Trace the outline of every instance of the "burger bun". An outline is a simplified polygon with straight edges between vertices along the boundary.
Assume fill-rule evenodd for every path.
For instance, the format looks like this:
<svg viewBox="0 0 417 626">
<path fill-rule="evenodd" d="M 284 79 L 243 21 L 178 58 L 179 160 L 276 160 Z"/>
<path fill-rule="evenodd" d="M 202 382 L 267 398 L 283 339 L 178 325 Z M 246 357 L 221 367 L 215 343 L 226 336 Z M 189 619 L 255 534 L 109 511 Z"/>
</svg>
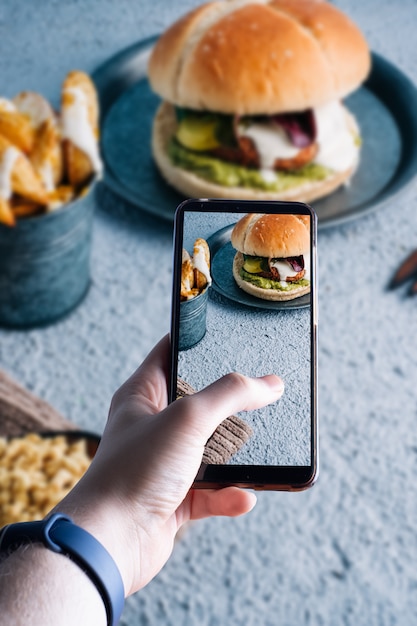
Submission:
<svg viewBox="0 0 417 626">
<path fill-rule="evenodd" d="M 303 215 L 289 214 L 259 214 L 249 213 L 239 220 L 234 227 L 231 236 L 231 242 L 234 248 L 246 255 L 270 258 L 280 258 L 295 257 L 306 254 L 310 247 L 310 237 L 308 225 Z"/>
<path fill-rule="evenodd" d="M 149 61 L 148 72 L 152 89 L 164 99 L 180 107 L 242 115 L 271 114 L 302 110 L 344 97 L 358 87 L 368 75 L 370 67 L 370 52 L 364 36 L 352 20 L 332 3 L 321 0 L 230 0 L 207 2 L 186 14 L 165 31 L 156 43 Z"/>
</svg>

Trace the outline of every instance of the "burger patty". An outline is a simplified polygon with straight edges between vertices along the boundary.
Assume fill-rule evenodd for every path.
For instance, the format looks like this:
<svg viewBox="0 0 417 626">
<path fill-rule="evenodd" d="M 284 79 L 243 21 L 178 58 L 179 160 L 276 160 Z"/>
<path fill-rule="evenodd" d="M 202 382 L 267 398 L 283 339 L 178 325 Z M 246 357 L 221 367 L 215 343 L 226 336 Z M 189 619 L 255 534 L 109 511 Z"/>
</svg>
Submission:
<svg viewBox="0 0 417 626">
<path fill-rule="evenodd" d="M 254 142 L 248 137 L 240 136 L 237 138 L 238 146 L 228 146 L 222 145 L 207 151 L 212 155 L 224 160 L 248 167 L 260 168 L 260 158 Z M 276 159 L 274 163 L 274 169 L 277 170 L 291 171 L 300 169 L 313 160 L 318 151 L 318 143 L 314 142 L 299 151 L 295 157 L 288 159 Z"/>
<path fill-rule="evenodd" d="M 295 170 L 300 169 L 312 161 L 315 157 L 318 151 L 318 143 L 313 143 L 303 148 L 302 148 L 298 154 L 294 157 L 290 159 L 276 159 L 274 163 L 274 169 L 278 170 L 291 171 Z"/>
</svg>

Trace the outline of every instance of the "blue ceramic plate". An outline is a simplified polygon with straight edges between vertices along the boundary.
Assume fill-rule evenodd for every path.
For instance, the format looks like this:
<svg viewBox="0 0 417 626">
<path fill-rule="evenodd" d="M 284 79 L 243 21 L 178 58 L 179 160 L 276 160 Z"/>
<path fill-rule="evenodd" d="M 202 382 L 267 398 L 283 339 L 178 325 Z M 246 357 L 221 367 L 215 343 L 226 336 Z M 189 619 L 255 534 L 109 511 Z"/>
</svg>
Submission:
<svg viewBox="0 0 417 626">
<path fill-rule="evenodd" d="M 211 273 L 213 282 L 212 286 L 214 290 L 231 300 L 248 306 L 265 309 L 278 310 L 290 310 L 309 307 L 310 303 L 310 294 L 306 294 L 292 300 L 286 301 L 269 301 L 260 299 L 250 295 L 238 287 L 233 277 L 232 271 L 234 258 L 236 251 L 232 246 L 230 240 L 231 233 L 235 225 L 234 223 L 221 229 L 206 239 L 210 249 L 211 259 Z"/>
<path fill-rule="evenodd" d="M 414 178 L 417 172 L 417 90 L 413 83 L 393 65 L 377 54 L 372 54 L 372 73 L 366 83 L 345 101 L 349 109 L 354 113 L 360 126 L 363 143 L 360 165 L 349 186 L 343 187 L 324 199 L 312 203 L 318 215 L 319 229 L 356 218 L 387 203 Z M 146 75 L 147 61 L 156 37 L 152 37 L 128 48 L 106 62 L 94 72 L 93 77 L 98 90 L 102 113 L 102 151 L 106 169 L 104 181 L 114 191 L 140 209 L 167 220 L 173 220 L 175 208 L 185 198 L 164 182 L 152 160 L 150 145 L 152 120 L 160 100 L 151 90 Z"/>
</svg>

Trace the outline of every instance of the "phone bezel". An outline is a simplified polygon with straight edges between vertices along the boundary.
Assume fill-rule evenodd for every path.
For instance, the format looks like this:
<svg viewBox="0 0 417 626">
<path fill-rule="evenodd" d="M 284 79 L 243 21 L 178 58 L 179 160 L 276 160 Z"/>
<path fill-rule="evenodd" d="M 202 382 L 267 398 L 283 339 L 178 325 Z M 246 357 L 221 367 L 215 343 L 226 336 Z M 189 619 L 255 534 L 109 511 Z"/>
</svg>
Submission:
<svg viewBox="0 0 417 626">
<path fill-rule="evenodd" d="M 235 200 L 215 199 L 190 199 L 183 202 L 177 207 L 174 218 L 173 282 L 172 288 L 171 327 L 171 346 L 169 392 L 169 402 L 175 402 L 178 367 L 178 349 L 180 302 L 179 296 L 180 290 L 183 241 L 183 225 L 185 212 L 241 213 L 243 217 L 245 213 L 296 213 L 309 215 L 311 219 L 310 257 L 311 269 L 311 304 L 310 308 L 311 338 L 311 466 L 233 465 L 208 465 L 202 464 L 193 484 L 193 488 L 219 488 L 231 485 L 259 490 L 299 491 L 312 487 L 318 476 L 318 430 L 317 407 L 317 225 L 317 217 L 311 206 L 300 202 Z"/>
</svg>

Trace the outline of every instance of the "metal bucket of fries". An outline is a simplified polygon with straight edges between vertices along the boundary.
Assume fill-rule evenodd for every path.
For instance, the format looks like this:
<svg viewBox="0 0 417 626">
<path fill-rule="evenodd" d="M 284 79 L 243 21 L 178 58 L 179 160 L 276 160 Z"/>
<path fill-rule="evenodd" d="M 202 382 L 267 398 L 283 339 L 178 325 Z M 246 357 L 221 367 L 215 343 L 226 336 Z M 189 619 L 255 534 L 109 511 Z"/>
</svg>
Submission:
<svg viewBox="0 0 417 626">
<path fill-rule="evenodd" d="M 80 301 L 87 292 L 90 281 L 90 256 L 92 225 L 94 206 L 91 185 L 89 192 L 56 211 L 18 221 L 13 229 L 0 225 L 0 322 L 3 326 L 26 328 L 50 323 L 72 310 Z"/>
<path fill-rule="evenodd" d="M 17 94 L 12 100 L 0 97 L 0 324 L 15 327 L 27 328 L 52 322 L 68 312 L 77 305 L 87 291 L 90 278 L 89 263 L 93 207 L 92 190 L 103 169 L 99 151 L 99 111 L 97 94 L 91 78 L 82 71 L 74 70 L 68 73 L 62 85 L 60 110 L 56 112 L 41 94 L 28 91 Z"/>
<path fill-rule="evenodd" d="M 186 350 L 197 344 L 204 336 L 206 332 L 206 316 L 208 297 L 208 291 L 212 282 L 210 271 L 210 251 L 207 242 L 200 237 L 195 240 L 191 256 L 185 248 L 182 252 L 181 283 L 180 300 L 179 339 L 179 350 Z"/>
<path fill-rule="evenodd" d="M 206 287 L 202 293 L 188 300 L 180 302 L 179 340 L 179 350 L 185 350 L 190 348 L 197 344 L 204 336 L 206 332 L 206 316 L 208 296 L 208 287 Z"/>
</svg>

